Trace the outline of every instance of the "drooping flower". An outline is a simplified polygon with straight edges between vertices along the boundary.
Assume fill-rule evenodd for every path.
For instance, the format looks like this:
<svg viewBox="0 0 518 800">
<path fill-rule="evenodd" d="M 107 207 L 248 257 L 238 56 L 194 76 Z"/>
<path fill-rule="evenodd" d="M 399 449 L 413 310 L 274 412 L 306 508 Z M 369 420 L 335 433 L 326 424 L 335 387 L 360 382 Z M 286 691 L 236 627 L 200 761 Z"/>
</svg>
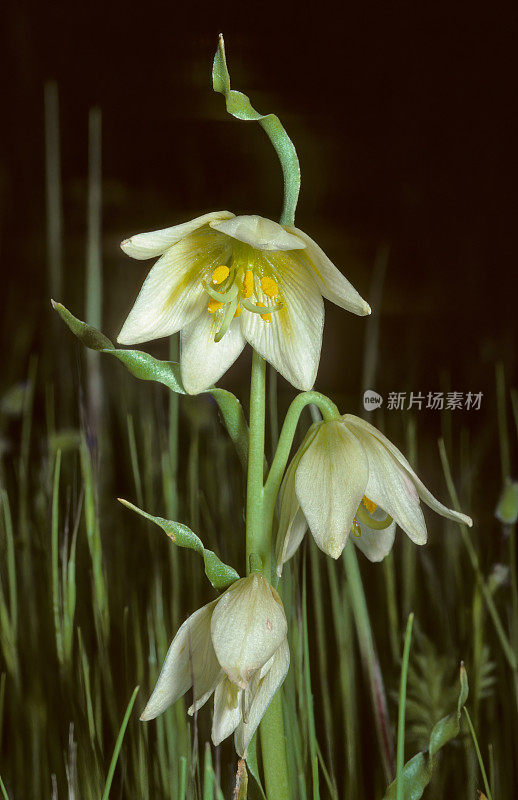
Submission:
<svg viewBox="0 0 518 800">
<path fill-rule="evenodd" d="M 280 519 L 277 552 L 277 571 L 280 576 L 284 563 L 296 552 L 308 526 L 320 550 L 335 558 L 339 557 L 351 531 L 355 543 L 371 561 L 380 561 L 389 553 L 394 541 L 396 524 L 417 544 L 421 545 L 427 542 L 427 531 L 420 500 L 443 517 L 472 526 L 472 521 L 468 516 L 447 508 L 436 499 L 423 484 L 401 452 L 376 427 L 353 415 L 345 415 L 333 421 L 314 423 L 288 467 L 280 493 Z"/>
<path fill-rule="evenodd" d="M 324 318 L 323 297 L 358 315 L 370 314 L 369 306 L 312 239 L 295 227 L 283 226 L 259 216 L 239 216 L 224 211 L 210 213 L 175 227 L 134 236 L 121 243 L 123 251 L 137 260 L 161 256 L 149 273 L 117 340 L 123 344 L 135 344 L 170 335 L 181 330 L 181 374 L 186 391 L 194 394 L 206 389 L 218 380 L 237 358 L 247 342 L 297 388 L 307 390 L 313 386 L 319 362 Z"/>
<path fill-rule="evenodd" d="M 235 732 L 236 751 L 244 758 L 249 743 L 273 697 L 285 678 L 290 660 L 287 638 L 287 623 L 281 600 L 275 589 L 259 573 L 253 573 L 231 585 L 219 598 L 196 611 L 181 626 L 171 644 L 154 691 L 141 716 L 141 720 L 148 721 L 159 715 L 192 687 L 195 700 L 188 711 L 192 714 L 204 705 L 214 692 L 214 707 L 212 738 L 215 746 Z"/>
</svg>

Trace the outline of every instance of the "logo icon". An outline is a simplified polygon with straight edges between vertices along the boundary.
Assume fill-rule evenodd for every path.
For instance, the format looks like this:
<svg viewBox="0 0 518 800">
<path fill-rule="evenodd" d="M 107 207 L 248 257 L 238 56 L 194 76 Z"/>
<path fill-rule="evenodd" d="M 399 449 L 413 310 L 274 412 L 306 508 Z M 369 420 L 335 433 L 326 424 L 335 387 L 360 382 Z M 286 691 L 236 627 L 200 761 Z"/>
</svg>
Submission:
<svg viewBox="0 0 518 800">
<path fill-rule="evenodd" d="M 366 390 L 363 395 L 363 403 L 364 409 L 368 411 L 372 411 L 377 408 L 381 407 L 383 401 L 383 397 L 375 391 L 371 390 Z"/>
</svg>

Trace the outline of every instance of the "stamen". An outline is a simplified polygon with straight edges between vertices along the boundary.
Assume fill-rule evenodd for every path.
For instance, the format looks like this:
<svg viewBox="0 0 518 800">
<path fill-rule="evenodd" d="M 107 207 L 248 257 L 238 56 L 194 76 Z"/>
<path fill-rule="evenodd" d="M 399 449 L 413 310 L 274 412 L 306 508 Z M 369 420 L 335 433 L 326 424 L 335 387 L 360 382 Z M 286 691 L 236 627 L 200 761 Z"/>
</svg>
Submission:
<svg viewBox="0 0 518 800">
<path fill-rule="evenodd" d="M 219 265 L 214 271 L 212 275 L 212 282 L 218 285 L 222 283 L 228 276 L 230 272 L 229 267 L 225 265 Z"/>
<path fill-rule="evenodd" d="M 227 292 L 220 292 L 214 289 L 205 282 L 207 281 L 202 281 L 202 284 L 206 292 L 214 299 L 224 303 L 228 302 L 234 298 L 238 294 L 238 289 L 234 283 Z"/>
<path fill-rule="evenodd" d="M 376 510 L 377 506 L 378 505 L 364 495 L 362 499 L 362 501 L 368 512 L 371 514 Z"/>
<path fill-rule="evenodd" d="M 266 322 L 271 324 L 271 313 L 267 313 L 265 314 L 261 314 L 261 318 Z M 257 305 L 262 308 L 266 308 L 265 304 L 261 302 L 258 302 Z"/>
<path fill-rule="evenodd" d="M 373 530 L 383 530 L 389 527 L 393 521 L 392 517 L 388 513 L 384 520 L 377 520 L 370 516 L 370 515 L 361 502 L 356 513 L 356 518 Z"/>
<path fill-rule="evenodd" d="M 237 297 L 227 305 L 225 312 L 222 323 L 214 339 L 216 343 L 220 341 L 223 337 L 227 331 L 234 317 L 238 302 Z"/>
<path fill-rule="evenodd" d="M 223 303 L 211 298 L 208 303 L 207 307 L 207 311 L 210 313 L 214 313 L 223 307 Z"/>
<path fill-rule="evenodd" d="M 235 311 L 234 318 L 239 317 L 241 314 L 241 307 L 238 305 Z"/>
<path fill-rule="evenodd" d="M 359 538 L 361 535 L 361 528 L 360 524 L 356 518 L 356 516 L 353 520 L 352 527 L 352 533 L 355 537 Z"/>
<path fill-rule="evenodd" d="M 242 297 L 241 303 L 244 308 L 253 313 L 257 313 L 264 316 L 264 309 L 267 308 L 269 312 L 267 313 L 280 311 L 283 307 L 283 303 L 279 303 L 273 306 L 266 306 L 262 303 L 258 303 L 255 305 L 248 300 Z"/>
<path fill-rule="evenodd" d="M 263 276 L 260 283 L 262 289 L 265 294 L 270 298 L 274 298 L 278 296 L 279 292 L 278 286 L 276 282 L 272 277 L 268 276 Z"/>
<path fill-rule="evenodd" d="M 252 296 L 254 288 L 254 276 L 253 271 L 249 269 L 245 273 L 243 280 L 242 289 L 243 297 L 248 298 Z"/>
</svg>

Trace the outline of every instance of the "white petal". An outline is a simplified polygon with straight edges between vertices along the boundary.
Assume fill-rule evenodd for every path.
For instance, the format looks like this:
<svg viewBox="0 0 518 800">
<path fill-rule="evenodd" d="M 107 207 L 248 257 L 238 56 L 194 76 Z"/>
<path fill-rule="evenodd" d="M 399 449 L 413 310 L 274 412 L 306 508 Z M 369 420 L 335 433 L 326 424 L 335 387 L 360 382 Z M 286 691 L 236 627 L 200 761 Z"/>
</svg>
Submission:
<svg viewBox="0 0 518 800">
<path fill-rule="evenodd" d="M 324 319 L 323 303 L 320 292 L 312 275 L 293 260 L 293 253 L 262 254 L 262 261 L 273 274 L 279 289 L 279 297 L 274 299 L 284 303 L 279 311 L 271 313 L 271 322 L 265 322 L 260 315 L 243 309 L 241 317 L 245 338 L 259 354 L 273 365 L 292 385 L 301 390 L 310 390 L 314 384 L 319 363 Z M 258 300 L 268 305 L 272 303 L 257 283 L 255 304 Z M 261 264 L 261 255 L 257 259 Z"/>
<path fill-rule="evenodd" d="M 392 522 L 386 529 L 379 530 L 371 528 L 361 521 L 359 521 L 361 532 L 361 536 L 352 536 L 352 541 L 364 554 L 371 562 L 380 562 L 388 555 L 392 548 L 395 539 L 396 523 Z M 386 512 L 382 509 L 378 507 L 372 515 L 374 519 L 383 520 L 386 516 Z"/>
<path fill-rule="evenodd" d="M 222 222 L 211 222 L 211 227 L 233 238 L 246 243 L 259 250 L 280 251 L 302 249 L 306 246 L 302 240 L 293 234 L 288 232 L 279 224 L 261 216 L 253 215 L 244 215 Z"/>
<path fill-rule="evenodd" d="M 425 544 L 427 540 L 427 534 L 426 525 L 415 486 L 406 471 L 378 439 L 358 426 L 353 427 L 354 434 L 362 443 L 367 456 L 369 467 L 369 476 L 367 486 L 364 493 L 369 500 L 382 507 L 416 544 Z"/>
<path fill-rule="evenodd" d="M 225 674 L 221 669 L 218 678 L 215 684 L 207 691 L 200 696 L 195 698 L 195 700 L 188 710 L 188 714 L 193 717 L 195 710 L 197 712 L 203 707 L 213 694 L 218 683 L 225 677 Z"/>
<path fill-rule="evenodd" d="M 319 425 L 315 423 L 309 430 L 290 463 L 284 477 L 279 494 L 279 523 L 276 548 L 277 576 L 281 576 L 284 563 L 294 555 L 300 544 L 307 529 L 307 523 L 295 490 L 295 478 L 296 470 L 301 458 L 316 435 Z"/>
<path fill-rule="evenodd" d="M 230 257 L 230 250 L 226 240 L 207 226 L 176 243 L 158 260 L 149 273 L 130 313 L 118 337 L 118 342 L 125 344 L 134 344 L 170 335 L 176 332 L 199 315 L 207 301 L 207 296 L 201 282 L 203 278 L 208 278 L 212 270 Z"/>
<path fill-rule="evenodd" d="M 212 730 L 212 739 L 215 746 L 219 745 L 222 741 L 233 733 L 240 722 L 242 717 L 241 707 L 242 705 L 242 690 L 238 688 L 225 677 L 216 687 L 214 699 L 214 712 Z"/>
<path fill-rule="evenodd" d="M 445 506 L 436 499 L 419 478 L 410 465 L 408 461 L 398 449 L 388 438 L 377 429 L 366 421 L 352 415 L 345 415 L 343 418 L 346 423 L 360 428 L 380 441 L 398 462 L 408 474 L 414 484 L 420 498 L 433 510 L 440 515 L 458 523 L 465 524 L 471 527 L 473 523 L 470 517 Z"/>
<path fill-rule="evenodd" d="M 334 421 L 320 424 L 313 440 L 300 460 L 295 477 L 296 492 L 309 527 L 319 548 L 334 558 L 338 558 L 342 551 L 350 531 L 355 514 L 363 496 L 368 477 L 367 459 L 362 447 L 357 438 L 348 431 L 341 421 Z"/>
<path fill-rule="evenodd" d="M 285 229 L 294 234 L 304 242 L 307 248 L 296 255 L 299 259 L 313 271 L 322 295 L 340 307 L 351 312 L 361 316 L 370 314 L 371 310 L 369 305 L 360 295 L 352 285 L 330 260 L 319 246 L 309 236 L 299 229 L 290 226 Z"/>
<path fill-rule="evenodd" d="M 218 661 L 231 680 L 241 688 L 245 688 L 254 671 L 261 668 L 271 657 L 286 635 L 287 625 L 285 614 L 278 594 L 259 573 L 252 574 L 235 582 L 219 599 L 212 615 L 211 628 L 213 644 Z"/>
<path fill-rule="evenodd" d="M 290 656 L 288 643 L 285 638 L 275 654 L 272 665 L 266 675 L 255 685 L 251 686 L 253 697 L 248 712 L 247 721 L 240 724 L 236 731 L 235 742 L 236 750 L 242 758 L 246 757 L 247 748 L 259 724 L 275 694 L 284 681 L 289 668 Z"/>
<path fill-rule="evenodd" d="M 229 328 L 221 340 L 216 343 L 214 338 L 221 325 L 223 310 L 211 314 L 204 308 L 200 315 L 183 329 L 181 335 L 181 355 L 180 359 L 182 380 L 184 387 L 189 394 L 196 394 L 205 390 L 217 382 L 239 356 L 246 343 L 241 328 L 239 319 L 234 319 Z"/>
<path fill-rule="evenodd" d="M 121 242 L 121 248 L 128 255 L 139 260 L 147 259 L 164 253 L 166 249 L 203 226 L 213 222 L 228 219 L 234 216 L 231 212 L 225 211 L 209 213 L 182 224 L 159 230 L 135 235 Z"/>
<path fill-rule="evenodd" d="M 144 721 L 149 721 L 157 716 L 178 699 L 192 686 L 194 677 L 195 695 L 202 696 L 212 685 L 213 689 L 221 671 L 213 648 L 210 631 L 210 621 L 217 600 L 204 606 L 192 614 L 180 627 L 169 649 L 155 688 L 140 718 Z"/>
</svg>

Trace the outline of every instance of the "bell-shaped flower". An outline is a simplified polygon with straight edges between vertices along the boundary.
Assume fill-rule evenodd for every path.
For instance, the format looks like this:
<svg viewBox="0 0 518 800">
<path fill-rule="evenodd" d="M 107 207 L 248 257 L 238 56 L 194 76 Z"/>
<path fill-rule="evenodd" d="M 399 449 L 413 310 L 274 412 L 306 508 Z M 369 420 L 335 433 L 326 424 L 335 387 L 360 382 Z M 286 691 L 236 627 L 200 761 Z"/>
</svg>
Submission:
<svg viewBox="0 0 518 800">
<path fill-rule="evenodd" d="M 181 626 L 171 644 L 154 691 L 141 716 L 144 721 L 152 720 L 192 688 L 194 701 L 188 712 L 193 715 L 214 693 L 214 707 L 212 737 L 215 746 L 234 732 L 236 748 L 241 757 L 245 757 L 248 745 L 273 697 L 285 678 L 290 660 L 287 638 L 287 623 L 281 600 L 275 589 L 259 573 L 253 573 L 231 585 L 219 598 L 196 611 Z"/>
<path fill-rule="evenodd" d="M 335 558 L 339 557 L 351 532 L 355 543 L 371 561 L 381 561 L 390 551 L 394 541 L 396 524 L 417 544 L 421 545 L 427 542 L 427 530 L 420 500 L 441 516 L 471 526 L 473 522 L 468 516 L 447 508 L 436 499 L 423 484 L 401 452 L 374 426 L 354 415 L 345 415 L 333 421 L 314 423 L 286 471 L 279 497 L 280 517 L 277 550 L 277 571 L 280 576 L 284 563 L 296 552 L 308 526 L 320 550 Z"/>
<path fill-rule="evenodd" d="M 186 391 L 193 394 L 203 391 L 216 382 L 238 357 L 247 342 L 297 388 L 307 390 L 313 386 L 319 363 L 324 318 L 323 297 L 358 315 L 370 314 L 369 306 L 312 239 L 296 228 L 279 224 L 259 216 L 235 216 L 228 211 L 210 213 L 183 224 L 162 230 L 135 235 L 121 243 L 123 251 L 137 260 L 160 256 L 149 273 L 118 338 L 118 342 L 129 345 L 167 336 L 181 330 L 181 375 Z"/>
</svg>

